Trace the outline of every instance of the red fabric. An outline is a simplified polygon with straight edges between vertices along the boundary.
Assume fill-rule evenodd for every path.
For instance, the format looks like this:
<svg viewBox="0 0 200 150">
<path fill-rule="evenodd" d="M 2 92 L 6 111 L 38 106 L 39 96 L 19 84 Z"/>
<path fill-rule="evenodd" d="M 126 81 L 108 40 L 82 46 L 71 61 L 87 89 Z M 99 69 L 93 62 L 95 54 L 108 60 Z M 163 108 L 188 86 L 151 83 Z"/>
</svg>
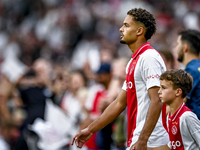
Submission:
<svg viewBox="0 0 200 150">
<path fill-rule="evenodd" d="M 167 114 L 166 109 L 167 106 L 164 102 L 162 110 L 162 119 L 163 125 L 167 132 L 168 132 L 166 118 L 166 112 Z"/>
<path fill-rule="evenodd" d="M 92 137 L 85 143 L 85 146 L 90 149 L 97 150 L 98 150 L 98 148 L 95 141 L 96 139 L 96 133 L 94 133 Z"/>
<path fill-rule="evenodd" d="M 132 142 L 133 133 L 136 127 L 137 109 L 137 99 L 135 85 L 134 76 L 135 66 L 137 65 L 137 61 L 138 61 L 140 55 L 145 51 L 149 49 L 154 49 L 149 45 L 151 44 L 147 43 L 142 46 L 134 53 L 132 57 L 132 61 L 128 69 L 128 73 L 126 77 L 127 91 L 127 115 L 128 119 L 127 139 L 127 146 L 130 147 L 130 145 Z"/>
</svg>

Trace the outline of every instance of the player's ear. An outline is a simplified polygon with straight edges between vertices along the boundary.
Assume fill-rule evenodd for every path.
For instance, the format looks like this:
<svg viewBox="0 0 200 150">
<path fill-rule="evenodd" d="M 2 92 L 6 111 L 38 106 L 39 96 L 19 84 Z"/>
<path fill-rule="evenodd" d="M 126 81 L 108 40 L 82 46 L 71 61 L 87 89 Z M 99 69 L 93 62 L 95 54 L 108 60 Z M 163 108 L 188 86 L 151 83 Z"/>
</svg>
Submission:
<svg viewBox="0 0 200 150">
<path fill-rule="evenodd" d="M 184 43 L 183 47 L 183 51 L 186 52 L 188 51 L 189 47 L 187 43 Z"/>
<path fill-rule="evenodd" d="M 177 97 L 182 95 L 182 91 L 183 92 L 181 88 L 177 88 L 179 89 L 176 89 L 176 95 Z"/>
<path fill-rule="evenodd" d="M 144 33 L 144 27 L 138 27 L 137 31 L 137 35 L 140 35 Z"/>
</svg>

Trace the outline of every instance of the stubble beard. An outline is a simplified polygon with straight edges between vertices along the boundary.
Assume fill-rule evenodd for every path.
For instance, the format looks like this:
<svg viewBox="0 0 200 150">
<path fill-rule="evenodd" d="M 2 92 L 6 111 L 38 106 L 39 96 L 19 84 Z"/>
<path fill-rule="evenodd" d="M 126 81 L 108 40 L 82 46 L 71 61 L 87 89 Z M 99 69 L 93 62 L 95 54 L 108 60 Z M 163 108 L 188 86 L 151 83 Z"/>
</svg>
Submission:
<svg viewBox="0 0 200 150">
<path fill-rule="evenodd" d="M 179 54 L 177 60 L 182 63 L 183 61 L 183 56 L 184 58 L 183 54 Z"/>
<path fill-rule="evenodd" d="M 127 43 L 123 40 L 120 40 L 121 45 L 122 44 L 126 44 Z"/>
</svg>

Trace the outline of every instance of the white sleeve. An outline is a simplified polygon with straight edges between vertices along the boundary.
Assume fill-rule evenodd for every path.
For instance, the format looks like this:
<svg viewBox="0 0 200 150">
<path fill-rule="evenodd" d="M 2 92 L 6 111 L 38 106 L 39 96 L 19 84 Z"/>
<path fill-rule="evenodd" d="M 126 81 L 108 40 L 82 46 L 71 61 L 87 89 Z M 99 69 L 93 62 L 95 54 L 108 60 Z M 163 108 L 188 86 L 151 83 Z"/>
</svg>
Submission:
<svg viewBox="0 0 200 150">
<path fill-rule="evenodd" d="M 194 113 L 190 111 L 188 111 L 184 113 L 180 118 L 180 128 L 182 139 L 185 147 L 185 145 L 188 147 L 193 147 L 195 145 L 198 147 L 200 147 L 200 121 Z"/>
<path fill-rule="evenodd" d="M 126 80 L 125 80 L 122 87 L 123 90 L 127 91 L 127 87 Z M 132 60 L 132 57 L 127 64 L 126 69 L 126 74 L 128 74 L 128 69 L 130 64 Z"/>
<path fill-rule="evenodd" d="M 171 149 L 171 143 L 170 140 L 167 144 L 168 148 Z"/>
<path fill-rule="evenodd" d="M 127 91 L 127 87 L 126 80 L 125 80 L 122 86 L 122 89 L 126 91 Z"/>
<path fill-rule="evenodd" d="M 141 56 L 141 60 L 139 65 L 140 65 L 141 72 L 141 76 L 142 76 L 144 82 L 146 82 L 146 88 L 148 89 L 154 86 L 156 86 L 160 87 L 160 76 L 165 70 L 166 72 L 166 67 L 164 62 L 162 58 L 159 53 L 155 50 L 148 50 L 145 54 Z"/>
</svg>

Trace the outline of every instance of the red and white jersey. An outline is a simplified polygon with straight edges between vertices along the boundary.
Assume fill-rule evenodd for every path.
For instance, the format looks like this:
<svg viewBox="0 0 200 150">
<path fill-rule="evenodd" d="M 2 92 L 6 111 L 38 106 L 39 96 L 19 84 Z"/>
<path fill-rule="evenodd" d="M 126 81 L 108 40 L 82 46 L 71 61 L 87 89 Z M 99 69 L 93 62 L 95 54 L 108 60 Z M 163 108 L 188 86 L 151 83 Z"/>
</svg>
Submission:
<svg viewBox="0 0 200 150">
<path fill-rule="evenodd" d="M 170 117 L 170 113 L 168 114 L 167 119 L 166 128 L 168 131 L 170 137 L 170 141 L 168 144 L 169 148 L 173 150 L 199 150 L 200 148 L 200 122 L 197 117 L 189 108 L 185 106 L 185 103 L 183 103 L 179 109 L 171 116 Z"/>
<path fill-rule="evenodd" d="M 148 89 L 152 87 L 156 86 L 160 87 L 160 76 L 166 69 L 165 63 L 160 55 L 156 50 L 151 47 L 149 43 L 146 43 L 137 50 L 133 55 L 131 59 L 127 65 L 126 72 L 127 75 L 125 83 L 123 85 L 122 89 L 127 92 L 127 118 L 128 122 L 127 123 L 128 127 L 127 132 L 127 146 L 130 147 L 137 141 L 142 130 L 145 122 L 148 109 L 151 101 L 148 94 Z M 148 141 L 147 145 L 149 148 L 156 147 L 167 144 L 169 141 L 168 134 L 164 128 L 162 124 L 162 120 L 161 115 Z"/>
</svg>

